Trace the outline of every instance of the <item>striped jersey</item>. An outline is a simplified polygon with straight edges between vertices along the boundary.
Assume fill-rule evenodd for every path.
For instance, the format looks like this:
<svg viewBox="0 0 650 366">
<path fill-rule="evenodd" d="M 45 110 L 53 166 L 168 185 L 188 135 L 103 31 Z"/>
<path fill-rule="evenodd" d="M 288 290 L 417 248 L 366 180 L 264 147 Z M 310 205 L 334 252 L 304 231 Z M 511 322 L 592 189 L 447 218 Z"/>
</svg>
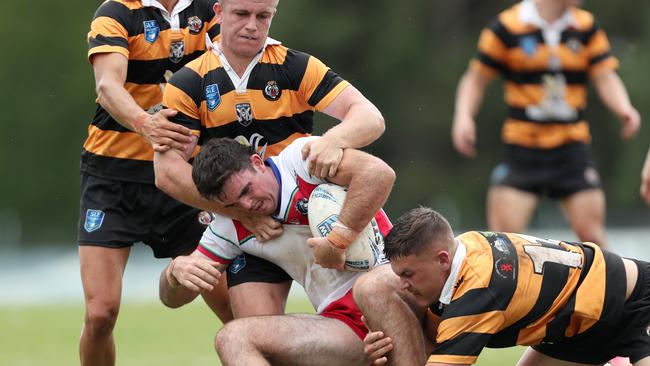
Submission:
<svg viewBox="0 0 650 366">
<path fill-rule="evenodd" d="M 193 130 L 199 137 L 199 143 L 215 137 L 229 137 L 254 146 L 263 158 L 276 155 L 296 138 L 307 136 L 313 131 L 314 110 L 324 110 L 349 84 L 315 57 L 285 47 L 275 40 L 268 37 L 264 48 L 251 62 L 242 77 L 236 74 L 215 42 L 211 52 L 207 52 L 196 60 L 188 64 L 176 73 L 165 90 L 163 106 L 179 111 L 173 120 Z"/>
<path fill-rule="evenodd" d="M 457 237 L 459 245 L 453 260 L 461 264 L 452 270 L 438 302 L 429 308 L 429 316 L 440 319 L 436 340 L 438 344 L 428 361 L 455 364 L 473 364 L 483 347 L 505 347 L 560 342 L 569 338 L 595 331 L 611 322 L 610 317 L 622 310 L 626 277 L 622 258 L 603 250 L 591 243 L 570 243 L 537 238 L 520 234 L 481 232 L 467 232 Z"/>
<path fill-rule="evenodd" d="M 105 53 L 119 53 L 128 58 L 128 69 L 124 87 L 134 99 L 139 106 L 150 113 L 154 113 L 162 108 L 163 90 L 169 76 L 189 61 L 199 57 L 206 49 L 206 33 L 211 37 L 217 37 L 219 30 L 212 7 L 216 0 L 180 0 L 170 15 L 156 0 L 131 1 L 127 0 L 108 0 L 97 9 L 88 34 L 88 57 L 91 62 L 94 55 Z M 84 144 L 81 159 L 81 170 L 97 176 L 124 181 L 153 183 L 154 179 L 152 160 L 153 151 L 150 145 L 143 137 L 118 124 L 101 105 L 97 104 L 96 112 L 88 128 L 88 137 Z"/>
<path fill-rule="evenodd" d="M 499 14 L 495 20 L 481 32 L 478 47 L 478 55 L 470 62 L 470 67 L 490 78 L 497 73 L 503 77 L 505 99 L 509 112 L 502 129 L 502 138 L 505 143 L 531 148 L 548 149 L 575 142 L 590 143 L 591 137 L 584 113 L 586 107 L 588 77 L 592 77 L 605 70 L 615 69 L 619 63 L 610 53 L 610 46 L 605 32 L 598 27 L 592 14 L 584 10 L 571 7 L 554 23 L 550 25 L 540 17 L 533 0 L 524 0 Z"/>
<path fill-rule="evenodd" d="M 277 212 L 272 216 L 283 223 L 283 234 L 275 239 L 261 243 L 238 221 L 222 216 L 216 216 L 205 231 L 198 248 L 201 253 L 218 262 L 231 265 L 229 271 L 237 271 L 239 267 L 246 264 L 236 262 L 244 259 L 238 255 L 248 253 L 267 260 L 279 266 L 303 287 L 315 309 L 320 312 L 330 303 L 346 294 L 352 287 L 354 282 L 362 272 L 340 271 L 332 269 L 326 269 L 314 263 L 314 253 L 307 243 L 307 239 L 312 237 L 308 223 L 307 210 L 309 196 L 317 185 L 326 182 L 309 174 L 306 162 L 302 160 L 301 150 L 306 142 L 317 137 L 299 138 L 276 156 L 268 159 L 267 163 L 274 173 L 280 187 Z M 382 209 L 375 217 L 382 235 L 386 235 L 392 226 Z M 383 252 L 383 240 L 377 248 L 377 265 L 386 262 Z"/>
</svg>

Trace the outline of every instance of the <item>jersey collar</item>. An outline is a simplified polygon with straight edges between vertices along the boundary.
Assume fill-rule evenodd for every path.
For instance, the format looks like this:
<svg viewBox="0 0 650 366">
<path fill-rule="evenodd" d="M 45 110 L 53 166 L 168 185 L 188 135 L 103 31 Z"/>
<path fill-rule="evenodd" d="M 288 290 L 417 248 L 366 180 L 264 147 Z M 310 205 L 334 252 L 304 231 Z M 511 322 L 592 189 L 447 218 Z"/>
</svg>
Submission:
<svg viewBox="0 0 650 366">
<path fill-rule="evenodd" d="M 568 28 L 572 26 L 577 27 L 578 23 L 574 14 L 575 8 L 570 6 L 561 16 L 561 17 L 552 23 L 549 23 L 541 17 L 537 8 L 533 0 L 522 0 L 519 13 L 520 21 L 525 24 L 529 24 L 538 27 L 542 32 L 545 42 L 550 46 L 555 46 L 559 45 L 561 33 Z"/>
<path fill-rule="evenodd" d="M 163 5 L 159 1 L 155 0 L 142 0 L 141 2 L 143 7 L 154 7 L 160 9 L 163 17 L 170 25 L 172 29 L 180 29 L 180 25 L 179 14 L 188 7 L 192 4 L 192 0 L 179 0 L 177 4 L 174 7 L 171 14 L 169 14 Z"/>
<path fill-rule="evenodd" d="M 458 239 L 454 239 L 457 244 L 455 253 L 452 262 L 449 276 L 443 287 L 439 300 L 440 304 L 449 305 L 451 301 L 457 280 L 460 269 L 465 258 L 467 253 L 465 245 Z"/>
<path fill-rule="evenodd" d="M 278 200 L 276 210 L 272 216 L 277 219 L 278 218 L 282 207 L 284 207 L 284 203 L 279 201 L 283 200 L 282 199 L 282 183 L 281 174 L 276 164 L 270 159 L 265 160 L 265 164 L 270 167 L 273 172 L 277 182 L 278 182 Z"/>
</svg>

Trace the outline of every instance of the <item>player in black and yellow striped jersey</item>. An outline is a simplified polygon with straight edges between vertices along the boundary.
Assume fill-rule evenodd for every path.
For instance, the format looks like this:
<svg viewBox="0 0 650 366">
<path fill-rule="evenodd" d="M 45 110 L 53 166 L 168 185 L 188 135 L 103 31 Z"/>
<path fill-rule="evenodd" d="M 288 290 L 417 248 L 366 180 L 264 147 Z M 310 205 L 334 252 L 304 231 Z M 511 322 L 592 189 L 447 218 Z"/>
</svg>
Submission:
<svg viewBox="0 0 650 366">
<path fill-rule="evenodd" d="M 616 73 L 618 60 L 611 55 L 609 42 L 605 33 L 597 24 L 592 14 L 576 7 L 581 0 L 524 0 L 501 13 L 480 35 L 477 54 L 459 83 L 452 133 L 454 145 L 461 154 L 472 157 L 477 153 L 474 146 L 476 140 L 474 116 L 477 111 L 486 87 L 496 75 L 502 75 L 508 114 L 501 133 L 505 148 L 505 155 L 502 162 L 493 170 L 488 198 L 488 223 L 491 230 L 520 232 L 524 231 L 541 195 L 559 199 L 571 225 L 581 240 L 606 245 L 604 222 L 605 204 L 598 173 L 591 158 L 590 147 L 591 136 L 585 116 L 587 97 L 587 84 L 591 79 L 605 105 L 619 117 L 623 124 L 622 136 L 628 138 L 636 133 L 640 125 L 639 114 L 630 103 L 625 87 Z"/>
<path fill-rule="evenodd" d="M 355 88 L 313 56 L 288 48 L 267 36 L 276 10 L 277 0 L 222 0 L 214 6 L 222 35 L 211 45 L 211 50 L 185 66 L 172 77 L 164 93 L 163 106 L 179 112 L 172 120 L 192 130 L 197 136 L 198 145 L 214 137 L 229 137 L 253 146 L 264 158 L 275 155 L 297 138 L 312 134 L 314 111 L 320 111 L 341 121 L 325 133 L 321 138 L 307 143 L 302 150 L 305 159 L 310 161 L 310 173 L 323 179 L 335 175 L 344 148 L 359 148 L 372 142 L 380 136 L 384 128 L 384 120 L 377 108 Z M 234 316 L 257 314 L 282 314 L 290 285 L 290 277 L 280 268 L 269 262 L 255 259 L 246 254 L 235 268 L 231 266 L 227 278 Z M 199 206 L 205 199 L 200 197 L 191 177 L 191 166 L 188 161 L 195 146 L 191 145 L 185 148 L 154 153 L 156 185 L 183 202 Z M 225 216 L 238 218 L 242 213 L 230 208 L 215 210 Z M 255 236 L 262 240 L 268 240 L 269 236 L 264 232 Z M 270 234 L 276 235 L 281 231 L 281 227 L 269 229 Z"/>
<path fill-rule="evenodd" d="M 523 354 L 519 366 L 564 365 L 568 362 L 601 365 L 616 355 L 629 356 L 634 365 L 648 365 L 650 355 L 650 263 L 621 257 L 603 250 L 593 243 L 573 243 L 538 238 L 520 234 L 470 231 L 454 238 L 450 225 L 442 215 L 428 208 L 417 208 L 400 217 L 385 241 L 385 252 L 391 261 L 392 275 L 386 276 L 386 268 L 360 278 L 354 288 L 355 299 L 373 330 L 381 330 L 392 339 L 394 364 L 424 364 L 423 345 L 405 343 L 409 336 L 400 337 L 398 331 L 410 326 L 411 337 L 421 337 L 424 328 L 431 342 L 427 365 L 467 365 L 475 363 L 483 347 L 500 348 L 521 345 L 533 346 Z M 384 336 L 373 332 L 366 341 L 368 353 L 372 354 Z M 407 305 L 427 309 L 423 328 Z M 404 322 L 394 322 L 404 314 L 412 314 Z"/>
<path fill-rule="evenodd" d="M 156 257 L 173 257 L 193 251 L 205 227 L 199 220 L 200 211 L 174 200 L 156 188 L 154 184 L 152 143 L 181 146 L 191 140 L 191 131 L 166 120 L 174 112 L 161 110 L 162 92 L 169 75 L 206 50 L 206 37 L 216 37 L 219 31 L 212 7 L 216 0 L 111 0 L 101 3 L 94 16 L 88 35 L 88 57 L 94 71 L 97 95 L 97 110 L 88 127 L 88 135 L 81 154 L 81 195 L 78 237 L 81 273 L 86 303 L 84 324 L 80 342 L 81 365 L 114 365 L 115 349 L 112 333 L 119 313 L 122 285 L 122 277 L 132 244 L 142 242 L 151 247 Z M 211 307 L 224 322 L 232 318 L 226 288 L 221 286 L 222 300 L 211 302 Z"/>
</svg>

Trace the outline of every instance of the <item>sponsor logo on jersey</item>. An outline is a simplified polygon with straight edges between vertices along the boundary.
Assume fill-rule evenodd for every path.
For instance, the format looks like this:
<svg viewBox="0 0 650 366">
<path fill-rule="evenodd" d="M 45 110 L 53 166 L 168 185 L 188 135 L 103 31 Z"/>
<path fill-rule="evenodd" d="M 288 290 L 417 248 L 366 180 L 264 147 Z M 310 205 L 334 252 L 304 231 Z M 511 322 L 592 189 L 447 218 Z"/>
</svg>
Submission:
<svg viewBox="0 0 650 366">
<path fill-rule="evenodd" d="M 575 38 L 569 38 L 566 43 L 567 48 L 569 48 L 572 52 L 577 53 L 582 49 L 582 44 L 579 39 Z"/>
<path fill-rule="evenodd" d="M 104 212 L 100 210 L 88 209 L 86 213 L 86 216 L 84 224 L 84 229 L 89 233 L 96 230 L 100 228 L 103 222 L 105 216 Z"/>
<path fill-rule="evenodd" d="M 279 99 L 282 93 L 282 92 L 278 85 L 276 81 L 268 81 L 264 89 L 263 93 L 265 98 L 270 101 L 275 101 Z"/>
<path fill-rule="evenodd" d="M 242 254 L 235 258 L 231 263 L 228 268 L 228 271 L 234 274 L 235 274 L 242 270 L 246 265 L 246 260 L 244 255 Z"/>
<path fill-rule="evenodd" d="M 155 42 L 158 38 L 160 32 L 160 28 L 159 27 L 156 20 L 147 20 L 143 22 L 145 39 L 147 42 L 151 43 Z"/>
<path fill-rule="evenodd" d="M 495 263 L 495 270 L 497 274 L 501 277 L 505 279 L 513 279 L 514 275 L 514 265 L 509 259 L 505 258 L 499 258 Z"/>
<path fill-rule="evenodd" d="M 250 103 L 239 103 L 235 105 L 236 113 L 238 121 L 242 126 L 247 127 L 251 123 L 253 119 L 252 110 Z"/>
<path fill-rule="evenodd" d="M 532 56 L 536 53 L 538 45 L 538 44 L 537 40 L 535 36 L 525 36 L 520 39 L 520 40 L 519 44 L 521 48 L 528 56 Z"/>
<path fill-rule="evenodd" d="M 303 198 L 296 201 L 295 208 L 298 212 L 304 216 L 306 216 L 308 213 L 308 199 L 303 197 Z"/>
<path fill-rule="evenodd" d="M 170 48 L 169 58 L 173 63 L 177 63 L 181 61 L 184 55 L 184 42 L 185 41 L 181 40 L 180 41 L 172 42 Z"/>
<path fill-rule="evenodd" d="M 200 31 L 202 27 L 203 22 L 202 21 L 198 16 L 193 16 L 188 19 L 188 28 L 191 34 L 198 34 Z"/>
<path fill-rule="evenodd" d="M 219 91 L 218 84 L 210 84 L 205 87 L 205 93 L 206 105 L 209 111 L 214 111 L 221 102 L 221 97 Z"/>
</svg>

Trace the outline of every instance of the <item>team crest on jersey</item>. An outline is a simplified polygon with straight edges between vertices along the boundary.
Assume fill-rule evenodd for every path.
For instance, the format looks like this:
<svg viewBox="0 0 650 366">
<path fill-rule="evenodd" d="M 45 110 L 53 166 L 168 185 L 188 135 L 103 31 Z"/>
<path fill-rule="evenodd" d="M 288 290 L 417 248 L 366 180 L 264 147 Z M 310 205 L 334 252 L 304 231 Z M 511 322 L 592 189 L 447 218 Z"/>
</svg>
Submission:
<svg viewBox="0 0 650 366">
<path fill-rule="evenodd" d="M 86 216 L 84 224 L 84 229 L 89 233 L 96 230 L 100 228 L 103 222 L 105 216 L 104 212 L 100 210 L 88 209 L 86 213 Z"/>
<path fill-rule="evenodd" d="M 535 36 L 523 36 L 520 40 L 519 44 L 522 49 L 528 56 L 532 56 L 536 53 L 538 45 L 538 44 L 537 40 Z"/>
<path fill-rule="evenodd" d="M 328 235 L 331 232 L 333 224 L 338 221 L 338 215 L 334 214 L 332 214 L 326 218 L 317 225 L 317 228 L 321 236 L 324 237 Z"/>
<path fill-rule="evenodd" d="M 184 42 L 183 40 L 175 42 L 172 42 L 170 48 L 169 58 L 173 63 L 177 63 L 181 61 L 184 55 Z"/>
<path fill-rule="evenodd" d="M 275 101 L 279 99 L 282 93 L 282 92 L 276 81 L 268 81 L 264 89 L 263 93 L 265 98 L 270 101 Z"/>
<path fill-rule="evenodd" d="M 228 271 L 234 274 L 235 274 L 242 270 L 246 265 L 246 260 L 244 255 L 242 254 L 235 258 L 231 263 L 228 268 Z"/>
<path fill-rule="evenodd" d="M 156 20 L 148 20 L 143 22 L 144 28 L 144 32 L 145 40 L 150 43 L 152 43 L 156 41 L 159 35 L 160 31 L 160 29 Z"/>
<path fill-rule="evenodd" d="M 298 212 L 304 216 L 306 216 L 308 213 L 308 200 L 307 198 L 303 198 L 296 201 L 295 208 Z"/>
<path fill-rule="evenodd" d="M 214 220 L 215 216 L 213 213 L 206 211 L 202 211 L 198 214 L 197 218 L 199 222 L 203 225 L 208 225 Z"/>
<path fill-rule="evenodd" d="M 253 119 L 252 110 L 250 103 L 239 103 L 235 105 L 236 113 L 238 121 L 242 126 L 247 127 L 251 123 Z"/>
<path fill-rule="evenodd" d="M 579 39 L 575 38 L 570 38 L 566 41 L 566 45 L 572 52 L 577 53 L 582 49 L 582 44 Z"/>
<path fill-rule="evenodd" d="M 193 16 L 188 19 L 188 28 L 191 34 L 198 34 L 200 31 L 202 27 L 202 20 L 197 16 Z"/>
<path fill-rule="evenodd" d="M 210 84 L 205 87 L 205 93 L 206 105 L 209 111 L 214 111 L 220 103 L 221 99 L 218 86 L 217 84 Z"/>
</svg>

